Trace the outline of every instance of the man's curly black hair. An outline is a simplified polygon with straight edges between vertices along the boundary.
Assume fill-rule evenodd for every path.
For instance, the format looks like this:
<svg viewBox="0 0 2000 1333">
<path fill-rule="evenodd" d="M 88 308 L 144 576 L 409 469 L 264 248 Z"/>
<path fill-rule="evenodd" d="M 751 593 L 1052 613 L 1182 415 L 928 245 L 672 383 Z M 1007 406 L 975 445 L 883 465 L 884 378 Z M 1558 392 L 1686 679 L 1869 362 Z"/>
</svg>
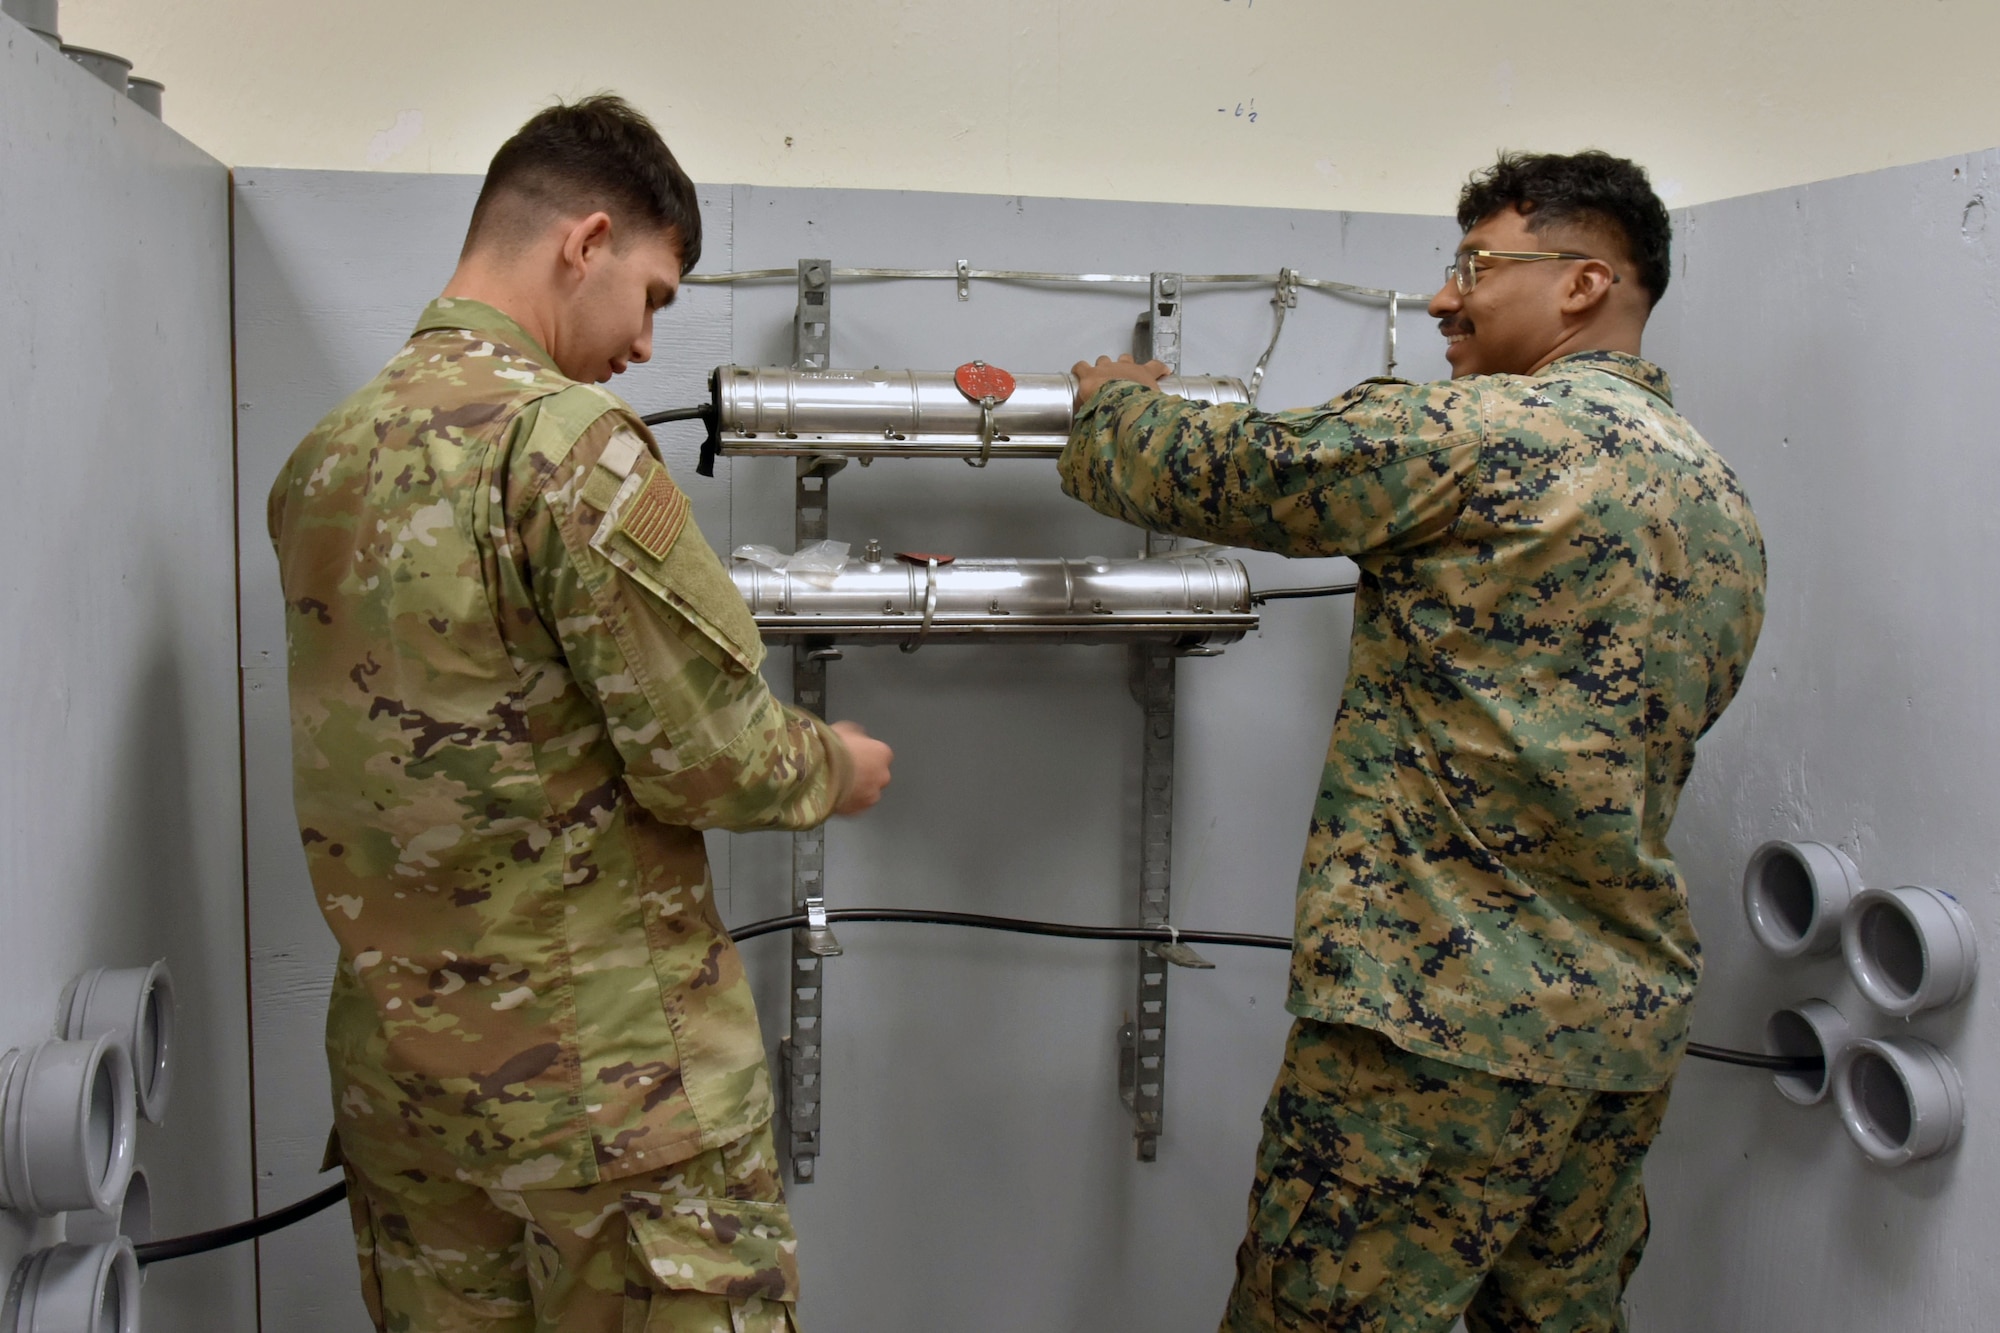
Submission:
<svg viewBox="0 0 2000 1333">
<path fill-rule="evenodd" d="M 1667 210 L 1653 190 L 1645 170 L 1633 162 L 1595 149 L 1569 155 L 1502 153 L 1493 166 L 1471 176 L 1460 195 L 1456 219 L 1464 232 L 1511 204 L 1524 214 L 1533 233 L 1568 224 L 1586 227 L 1610 225 L 1622 235 L 1639 283 L 1656 304 L 1669 285 L 1672 230 Z"/>
</svg>

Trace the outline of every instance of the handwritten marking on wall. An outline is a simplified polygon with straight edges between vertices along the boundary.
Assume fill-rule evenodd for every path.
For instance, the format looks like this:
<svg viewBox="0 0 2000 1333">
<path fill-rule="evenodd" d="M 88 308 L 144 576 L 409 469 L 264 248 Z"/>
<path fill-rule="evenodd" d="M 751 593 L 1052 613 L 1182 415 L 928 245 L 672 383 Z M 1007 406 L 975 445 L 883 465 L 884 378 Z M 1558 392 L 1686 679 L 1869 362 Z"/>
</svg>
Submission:
<svg viewBox="0 0 2000 1333">
<path fill-rule="evenodd" d="M 1236 102 L 1232 107 L 1227 105 L 1218 107 L 1217 113 L 1244 120 L 1248 124 L 1255 124 L 1259 116 L 1254 97 L 1245 101 Z"/>
</svg>

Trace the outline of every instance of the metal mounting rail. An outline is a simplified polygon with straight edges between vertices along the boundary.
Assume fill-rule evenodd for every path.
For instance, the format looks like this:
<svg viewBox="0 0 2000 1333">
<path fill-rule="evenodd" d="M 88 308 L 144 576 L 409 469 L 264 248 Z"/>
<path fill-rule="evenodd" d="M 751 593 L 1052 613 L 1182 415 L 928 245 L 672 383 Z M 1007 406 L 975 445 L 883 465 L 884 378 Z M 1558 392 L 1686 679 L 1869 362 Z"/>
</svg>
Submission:
<svg viewBox="0 0 2000 1333">
<path fill-rule="evenodd" d="M 1153 274 L 1067 273 L 1026 270 L 970 268 L 962 261 L 952 269 L 838 267 L 828 270 L 833 278 L 885 280 L 948 280 L 960 283 L 962 300 L 970 293 L 965 284 L 977 280 L 1061 286 L 1150 285 Z M 1295 286 L 1341 295 L 1402 303 L 1417 302 L 1428 304 L 1432 296 L 1333 280 L 1307 277 L 1288 269 L 1281 272 L 1250 274 L 1180 274 L 1183 286 L 1274 286 L 1287 278 Z M 688 275 L 682 279 L 684 284 L 726 284 L 784 280 L 795 277 L 795 268 L 770 268 Z"/>
<path fill-rule="evenodd" d="M 806 927 L 792 932 L 788 978 L 790 1027 L 782 1045 L 781 1113 L 786 1132 L 781 1139 L 794 1183 L 812 1182 L 820 1149 L 823 1062 L 824 960 L 842 951 L 827 922 L 824 892 L 824 828 L 818 827 L 793 834 L 792 893 L 793 910 L 806 916 Z M 794 269 L 799 295 L 795 324 L 795 364 L 801 369 L 825 369 L 830 359 L 831 265 L 824 259 L 806 259 Z M 803 546 L 828 536 L 828 480 L 847 460 L 836 457 L 802 457 L 797 460 L 794 497 L 796 546 Z M 826 663 L 840 653 L 808 638 L 793 647 L 794 704 L 818 717 L 827 717 Z"/>
<path fill-rule="evenodd" d="M 1170 920 L 1177 650 L 1144 643 L 1131 648 L 1131 688 L 1142 714 L 1139 917 L 1142 927 L 1166 927 Z M 1167 1055 L 1168 964 L 1199 968 L 1213 966 L 1186 945 L 1145 943 L 1136 949 L 1137 979 L 1134 1008 L 1118 1032 L 1118 1077 L 1121 1097 L 1132 1114 L 1135 1155 L 1142 1162 L 1156 1161 L 1158 1140 L 1164 1129 L 1164 1096 Z M 1182 296 L 1187 280 L 1182 275 L 1162 273 L 1149 276 L 1149 303 L 1134 332 L 1134 359 L 1163 361 L 1177 375 L 1180 370 Z M 1148 531 L 1142 553 L 1149 558 L 1163 555 L 1175 548 L 1174 538 Z"/>
</svg>

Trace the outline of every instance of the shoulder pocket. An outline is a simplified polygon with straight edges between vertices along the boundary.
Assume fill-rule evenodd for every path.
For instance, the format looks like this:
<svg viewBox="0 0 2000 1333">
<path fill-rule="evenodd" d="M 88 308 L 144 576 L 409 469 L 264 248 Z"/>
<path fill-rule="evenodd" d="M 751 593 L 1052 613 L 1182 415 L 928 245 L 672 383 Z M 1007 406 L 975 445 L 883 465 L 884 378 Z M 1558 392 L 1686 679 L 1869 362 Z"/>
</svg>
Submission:
<svg viewBox="0 0 2000 1333">
<path fill-rule="evenodd" d="M 656 1285 L 665 1290 L 709 1294 L 735 1302 L 762 1301 L 789 1305 L 797 1300 L 796 1239 L 787 1207 L 783 1203 L 711 1198 L 675 1199 L 647 1192 L 626 1194 L 623 1204 L 636 1256 Z"/>
<path fill-rule="evenodd" d="M 649 457 L 642 459 L 618 489 L 590 541 L 591 548 L 695 627 L 716 666 L 735 672 L 755 672 L 766 653 L 754 619 L 732 579 L 693 521 L 686 495 L 673 483 L 664 465 Z"/>
</svg>

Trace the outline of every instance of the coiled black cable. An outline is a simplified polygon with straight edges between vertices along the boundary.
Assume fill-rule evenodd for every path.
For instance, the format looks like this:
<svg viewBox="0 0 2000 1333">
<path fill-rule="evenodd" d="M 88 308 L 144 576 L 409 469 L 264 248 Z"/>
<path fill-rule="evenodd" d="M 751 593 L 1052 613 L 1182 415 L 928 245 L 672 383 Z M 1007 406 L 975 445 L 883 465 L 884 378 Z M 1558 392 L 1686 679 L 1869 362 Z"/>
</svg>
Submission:
<svg viewBox="0 0 2000 1333">
<path fill-rule="evenodd" d="M 1136 926 L 1096 926 L 927 909 L 873 908 L 830 909 L 825 916 L 830 923 L 895 923 L 952 926 L 1044 937 L 1149 943 L 1229 946 L 1290 951 L 1293 942 L 1288 936 Z M 208 1252 L 265 1236 L 332 1207 L 347 1196 L 347 1184 L 343 1181 L 283 1209 L 222 1228 L 138 1245 L 135 1252 L 141 1265 Z M 1690 1042 L 1686 1053 L 1695 1058 L 1776 1072 L 1819 1073 L 1825 1068 L 1822 1059 L 1740 1051 Z M 809 926 L 804 912 L 754 921 L 729 932 L 737 943 Z"/>
</svg>

